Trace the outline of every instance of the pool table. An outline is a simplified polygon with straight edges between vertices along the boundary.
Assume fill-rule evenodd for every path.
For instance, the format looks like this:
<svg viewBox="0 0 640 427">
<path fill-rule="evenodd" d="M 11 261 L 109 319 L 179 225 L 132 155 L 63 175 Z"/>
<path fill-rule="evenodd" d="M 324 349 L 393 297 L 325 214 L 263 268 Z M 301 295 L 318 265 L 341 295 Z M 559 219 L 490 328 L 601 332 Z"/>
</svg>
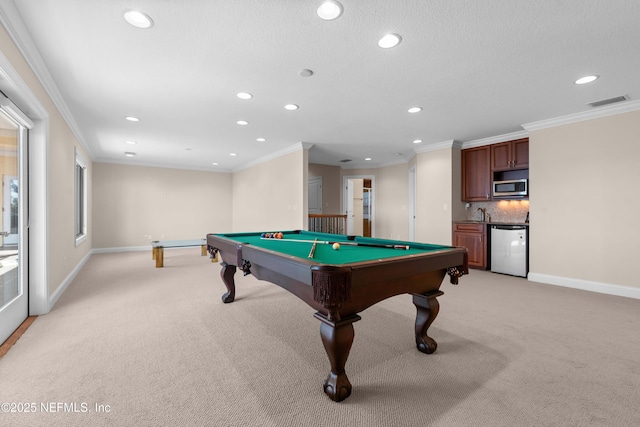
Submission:
<svg viewBox="0 0 640 427">
<path fill-rule="evenodd" d="M 212 256 L 219 255 L 222 261 L 221 277 L 227 289 L 222 298 L 223 303 L 233 303 L 236 291 L 234 277 L 238 267 L 245 275 L 251 274 L 260 280 L 269 281 L 289 291 L 316 310 L 315 317 L 320 320 L 320 336 L 332 367 L 322 389 L 333 401 L 342 401 L 351 394 L 352 386 L 345 372 L 345 366 L 354 337 L 353 323 L 361 319 L 358 313 L 389 297 L 406 293 L 412 294 L 417 313 L 415 324 L 415 340 L 419 351 L 429 354 L 436 350 L 437 343 L 427 335 L 427 330 L 438 314 L 439 308 L 437 297 L 443 295 L 439 287 L 448 273 L 452 284 L 457 284 L 460 276 L 468 273 L 467 249 L 430 244 L 331 234 L 296 230 L 282 232 L 282 239 L 265 239 L 260 232 L 216 234 L 207 234 L 207 247 Z M 333 249 L 333 243 L 340 243 L 339 249 Z"/>
</svg>

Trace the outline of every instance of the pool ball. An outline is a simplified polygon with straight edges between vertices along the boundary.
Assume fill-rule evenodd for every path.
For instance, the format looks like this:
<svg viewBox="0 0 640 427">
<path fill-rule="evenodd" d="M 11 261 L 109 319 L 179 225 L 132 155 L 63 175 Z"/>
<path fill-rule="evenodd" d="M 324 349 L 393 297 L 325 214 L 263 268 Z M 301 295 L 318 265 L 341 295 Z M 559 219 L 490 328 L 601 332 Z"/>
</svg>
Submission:
<svg viewBox="0 0 640 427">
<path fill-rule="evenodd" d="M 340 248 L 340 244 L 338 243 L 334 243 L 332 246 L 333 249 L 335 250 L 339 250 Z"/>
</svg>

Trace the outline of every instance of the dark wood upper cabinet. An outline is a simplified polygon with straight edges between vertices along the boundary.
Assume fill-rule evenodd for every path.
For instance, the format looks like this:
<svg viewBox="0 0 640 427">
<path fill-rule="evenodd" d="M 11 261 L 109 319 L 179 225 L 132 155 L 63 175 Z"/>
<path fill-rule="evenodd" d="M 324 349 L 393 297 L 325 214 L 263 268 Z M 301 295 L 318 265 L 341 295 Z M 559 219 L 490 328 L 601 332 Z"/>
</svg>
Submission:
<svg viewBox="0 0 640 427">
<path fill-rule="evenodd" d="M 490 161 L 491 151 L 489 146 L 479 147 L 461 150 L 462 182 L 462 201 L 485 201 L 491 199 L 491 193 L 490 189 L 491 183 L 491 178 Z"/>
<path fill-rule="evenodd" d="M 500 171 L 514 169 L 525 169 L 529 167 L 529 139 L 525 138 L 491 145 L 491 171 Z"/>
</svg>

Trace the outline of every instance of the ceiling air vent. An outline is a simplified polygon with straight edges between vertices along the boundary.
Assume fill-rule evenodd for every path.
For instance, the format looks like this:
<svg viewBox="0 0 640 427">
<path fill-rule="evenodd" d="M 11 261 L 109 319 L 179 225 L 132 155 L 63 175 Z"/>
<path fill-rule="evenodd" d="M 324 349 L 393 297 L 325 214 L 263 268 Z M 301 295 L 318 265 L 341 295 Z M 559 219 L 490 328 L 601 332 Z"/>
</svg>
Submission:
<svg viewBox="0 0 640 427">
<path fill-rule="evenodd" d="M 628 95 L 622 95 L 624 96 L 619 96 L 607 99 L 591 102 L 586 105 L 588 105 L 592 107 L 598 107 L 602 106 L 619 102 L 625 101 L 629 99 Z"/>
<path fill-rule="evenodd" d="M 347 163 L 353 161 L 350 159 L 344 159 L 339 161 L 342 163 Z"/>
</svg>

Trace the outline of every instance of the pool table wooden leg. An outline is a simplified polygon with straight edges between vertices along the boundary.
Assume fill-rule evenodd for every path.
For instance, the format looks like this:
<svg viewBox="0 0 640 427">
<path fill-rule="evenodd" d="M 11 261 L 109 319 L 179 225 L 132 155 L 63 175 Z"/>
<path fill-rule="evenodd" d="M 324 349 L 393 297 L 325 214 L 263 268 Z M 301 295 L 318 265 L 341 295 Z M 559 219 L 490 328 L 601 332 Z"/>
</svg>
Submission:
<svg viewBox="0 0 640 427">
<path fill-rule="evenodd" d="M 415 324 L 415 339 L 418 350 L 424 353 L 430 354 L 436 351 L 437 345 L 436 341 L 427 335 L 427 331 L 430 326 L 437 316 L 439 311 L 439 303 L 436 298 L 444 294 L 443 292 L 438 290 L 425 295 L 417 294 L 413 294 L 413 302 L 417 310 L 417 314 Z"/>
<path fill-rule="evenodd" d="M 222 296 L 222 301 L 225 303 L 230 303 L 234 301 L 235 297 L 235 286 L 234 275 L 236 271 L 236 265 L 230 265 L 224 262 L 221 262 L 222 268 L 220 275 L 228 291 Z"/>
<path fill-rule="evenodd" d="M 353 322 L 360 320 L 361 316 L 353 315 L 347 318 L 336 321 L 330 320 L 322 314 L 318 312 L 313 315 L 321 321 L 320 332 L 324 347 L 329 358 L 331 370 L 323 386 L 324 392 L 334 401 L 338 402 L 343 400 L 351 395 L 352 386 L 345 372 L 345 366 L 354 337 L 354 333 Z"/>
</svg>

